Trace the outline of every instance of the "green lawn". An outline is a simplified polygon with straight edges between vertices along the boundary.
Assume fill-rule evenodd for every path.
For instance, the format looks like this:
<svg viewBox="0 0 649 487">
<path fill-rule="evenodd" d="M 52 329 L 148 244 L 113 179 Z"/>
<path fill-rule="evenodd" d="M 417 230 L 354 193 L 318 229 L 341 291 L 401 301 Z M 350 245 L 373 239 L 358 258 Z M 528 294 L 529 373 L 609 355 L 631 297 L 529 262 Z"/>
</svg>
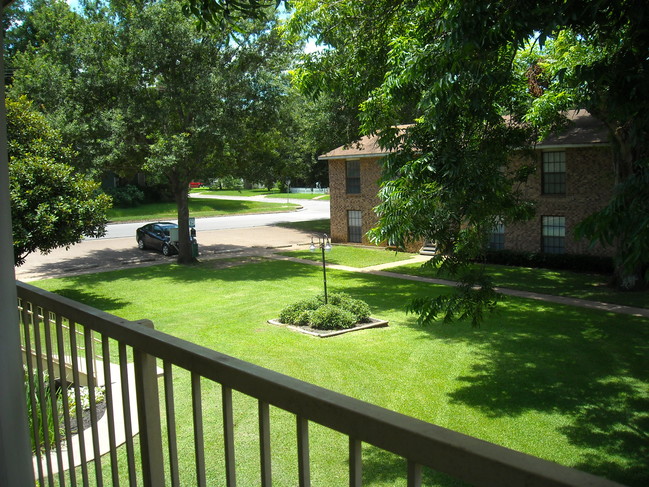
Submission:
<svg viewBox="0 0 649 487">
<path fill-rule="evenodd" d="M 238 190 L 234 189 L 222 190 L 213 190 L 206 188 L 198 188 L 190 190 L 191 194 L 197 195 L 201 194 L 206 195 L 235 196 L 251 197 L 254 196 L 266 196 L 279 193 L 279 189 L 274 189 L 270 191 L 266 189 L 244 189 Z"/>
<path fill-rule="evenodd" d="M 280 198 L 303 199 L 310 199 L 325 200 L 329 200 L 330 198 L 328 194 L 308 193 L 276 193 L 267 195 L 268 198 Z"/>
<path fill-rule="evenodd" d="M 487 272 L 493 276 L 496 285 L 500 287 L 523 290 L 555 295 L 571 297 L 622 305 L 649 308 L 649 291 L 625 292 L 616 291 L 606 285 L 608 276 L 595 274 L 580 273 L 533 268 L 526 268 L 496 265 L 487 265 Z M 416 264 L 407 264 L 402 266 L 391 268 L 391 272 L 427 277 L 438 277 L 434 269 Z"/>
<path fill-rule="evenodd" d="M 498 444 L 636 486 L 649 485 L 649 320 L 520 299 L 508 299 L 503 310 L 476 329 L 465 323 L 420 328 L 402 309 L 413 296 L 440 292 L 446 288 L 391 278 L 329 270 L 329 290 L 346 292 L 367 301 L 376 317 L 390 320 L 390 326 L 321 340 L 267 324 L 286 304 L 322 291 L 322 269 L 293 262 L 261 261 L 246 263 L 210 261 L 194 266 L 165 265 L 42 281 L 37 285 L 131 320 L 152 318 L 157 329 L 265 367 L 443 426 Z M 346 485 L 347 439 L 312 424 L 311 449 L 313 485 L 330 486 Z M 255 401 L 237 393 L 234 398 L 238 480 L 241 485 L 258 485 L 258 444 Z M 274 486 L 296 486 L 295 418 L 275 409 L 271 410 Z M 223 485 L 219 386 L 204 383 L 204 405 L 209 485 Z M 180 448 L 182 485 L 194 485 L 189 380 L 180 370 L 174 377 Z M 364 446 L 364 486 L 405 486 L 405 463 L 368 445 Z M 425 485 L 459 485 L 426 471 Z"/>
<path fill-rule="evenodd" d="M 299 205 L 276 202 L 228 200 L 189 198 L 190 217 L 206 217 L 238 214 L 287 211 L 295 209 Z M 177 219 L 177 208 L 175 203 L 154 203 L 141 205 L 134 208 L 114 208 L 109 210 L 108 217 L 110 221 L 120 222 L 150 220 L 155 221 L 170 219 Z"/>
<path fill-rule="evenodd" d="M 275 225 L 276 226 L 296 229 L 315 234 L 330 234 L 330 219 L 323 219 L 319 220 L 314 220 L 298 222 L 282 222 Z"/>
<path fill-rule="evenodd" d="M 210 195 L 233 196 L 251 197 L 254 196 L 265 196 L 269 198 L 280 198 L 303 199 L 320 199 L 329 200 L 329 195 L 325 194 L 299 193 L 280 193 L 278 189 L 274 189 L 270 191 L 266 189 L 253 189 L 249 190 L 245 189 L 239 190 L 212 190 L 205 188 L 198 188 L 191 190 L 191 193 L 195 195 Z"/>
<path fill-rule="evenodd" d="M 397 252 L 382 248 L 367 248 L 332 244 L 333 245 L 330 251 L 325 251 L 325 259 L 327 263 L 359 268 L 388 263 L 404 261 L 418 254 L 414 254 L 403 252 Z M 308 250 L 299 250 L 280 253 L 281 255 L 315 261 L 321 261 L 322 257 L 321 250 L 317 249 L 314 253 Z"/>
</svg>

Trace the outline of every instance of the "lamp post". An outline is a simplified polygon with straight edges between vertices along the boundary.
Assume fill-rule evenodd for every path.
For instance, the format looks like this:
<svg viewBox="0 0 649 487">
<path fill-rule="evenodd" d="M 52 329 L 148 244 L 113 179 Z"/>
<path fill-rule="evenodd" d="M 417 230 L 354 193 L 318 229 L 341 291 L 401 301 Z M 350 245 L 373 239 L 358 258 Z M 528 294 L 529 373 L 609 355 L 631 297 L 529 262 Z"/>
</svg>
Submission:
<svg viewBox="0 0 649 487">
<path fill-rule="evenodd" d="M 313 252 L 319 247 L 321 249 L 322 255 L 323 281 L 324 283 L 324 296 L 325 304 L 328 304 L 328 302 L 326 272 L 325 255 L 325 251 L 330 251 L 332 247 L 330 240 L 327 234 L 321 235 L 316 235 L 317 241 L 317 245 L 314 241 L 314 236 L 311 237 L 311 244 L 309 250 Z"/>
</svg>

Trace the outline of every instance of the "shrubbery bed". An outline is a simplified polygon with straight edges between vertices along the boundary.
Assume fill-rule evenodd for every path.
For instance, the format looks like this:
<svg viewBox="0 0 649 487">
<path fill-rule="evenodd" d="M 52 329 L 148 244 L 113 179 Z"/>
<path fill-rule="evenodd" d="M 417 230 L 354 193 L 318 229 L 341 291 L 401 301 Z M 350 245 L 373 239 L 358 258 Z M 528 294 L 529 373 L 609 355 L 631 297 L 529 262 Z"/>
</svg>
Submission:
<svg viewBox="0 0 649 487">
<path fill-rule="evenodd" d="M 298 326 L 305 326 L 321 330 L 335 330 L 351 328 L 360 323 L 370 323 L 370 308 L 364 301 L 353 298 L 345 293 L 330 293 L 326 305 L 324 295 L 319 295 L 313 298 L 300 301 L 284 308 L 280 313 L 279 320 L 283 323 Z"/>
</svg>

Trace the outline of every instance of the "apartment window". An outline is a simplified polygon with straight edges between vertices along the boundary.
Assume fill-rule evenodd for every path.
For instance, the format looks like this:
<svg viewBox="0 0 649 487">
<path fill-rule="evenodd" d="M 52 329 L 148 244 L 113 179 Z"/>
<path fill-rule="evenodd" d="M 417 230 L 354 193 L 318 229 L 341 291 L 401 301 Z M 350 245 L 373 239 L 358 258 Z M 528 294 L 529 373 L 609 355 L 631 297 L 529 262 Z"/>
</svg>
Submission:
<svg viewBox="0 0 649 487">
<path fill-rule="evenodd" d="M 362 243 L 362 215 L 361 211 L 355 210 L 350 210 L 347 212 L 348 218 L 348 242 Z"/>
<path fill-rule="evenodd" d="M 566 177 L 565 156 L 565 152 L 543 152 L 543 169 L 542 173 L 543 183 L 543 194 L 566 194 Z"/>
<path fill-rule="evenodd" d="M 493 250 L 503 250 L 505 241 L 505 227 L 503 222 L 499 219 L 494 226 L 489 236 L 488 249 Z"/>
<path fill-rule="evenodd" d="M 361 183 L 360 178 L 361 174 L 360 167 L 360 160 L 346 160 L 346 190 L 347 194 L 359 194 L 361 191 Z"/>
<path fill-rule="evenodd" d="M 542 251 L 546 253 L 561 254 L 565 252 L 565 238 L 566 230 L 565 217 L 557 216 L 542 216 Z"/>
</svg>

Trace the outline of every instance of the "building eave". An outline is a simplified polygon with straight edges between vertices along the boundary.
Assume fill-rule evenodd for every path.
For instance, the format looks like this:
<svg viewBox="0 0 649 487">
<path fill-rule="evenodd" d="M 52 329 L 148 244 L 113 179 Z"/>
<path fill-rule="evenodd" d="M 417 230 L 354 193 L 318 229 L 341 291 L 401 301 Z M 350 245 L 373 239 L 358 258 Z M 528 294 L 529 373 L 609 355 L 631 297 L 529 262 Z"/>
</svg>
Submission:
<svg viewBox="0 0 649 487">
<path fill-rule="evenodd" d="M 350 160 L 357 159 L 378 158 L 386 156 L 391 152 L 384 151 L 386 152 L 379 152 L 363 154 L 339 155 L 334 155 L 328 156 L 327 154 L 318 157 L 318 160 Z"/>
<path fill-rule="evenodd" d="M 564 114 L 569 124 L 563 131 L 551 134 L 533 147 L 538 150 L 550 150 L 593 147 L 602 147 L 610 145 L 608 131 L 605 125 L 585 110 L 569 110 Z M 384 157 L 393 151 L 384 150 L 380 147 L 377 135 L 363 137 L 352 144 L 341 146 L 319 156 L 317 160 L 325 160 L 371 158 Z M 402 125 L 397 128 L 404 129 L 407 125 Z"/>
<path fill-rule="evenodd" d="M 606 142 L 600 142 L 602 143 L 578 144 L 538 144 L 533 148 L 536 150 L 560 150 L 582 148 L 596 148 L 600 147 L 603 148 L 610 147 L 610 143 Z"/>
</svg>

